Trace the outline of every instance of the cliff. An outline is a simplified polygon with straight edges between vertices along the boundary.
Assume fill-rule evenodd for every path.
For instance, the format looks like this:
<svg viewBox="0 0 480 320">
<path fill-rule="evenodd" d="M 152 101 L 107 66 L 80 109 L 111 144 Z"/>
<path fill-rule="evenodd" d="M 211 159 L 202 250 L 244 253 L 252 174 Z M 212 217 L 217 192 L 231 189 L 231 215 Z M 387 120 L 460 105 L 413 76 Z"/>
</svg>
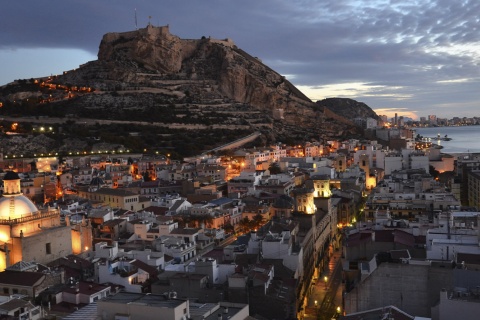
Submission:
<svg viewBox="0 0 480 320">
<path fill-rule="evenodd" d="M 111 121 L 153 125 L 178 130 L 199 130 L 198 135 L 208 135 L 212 129 L 233 131 L 242 129 L 242 133 L 262 132 L 262 144 L 277 142 L 299 142 L 312 139 L 318 140 L 360 136 L 358 129 L 333 110 L 336 115 L 330 113 L 326 115 L 324 107 L 313 102 L 281 75 L 236 46 L 231 39 L 182 39 L 170 33 L 168 26 L 156 27 L 150 25 L 145 28 L 129 32 L 105 34 L 99 46 L 98 60 L 87 62 L 76 69 L 51 77 L 18 81 L 1 89 L 5 99 L 4 115 L 8 110 L 27 115 L 47 115 L 51 117 L 90 118 L 105 120 L 104 125 Z M 18 105 L 18 96 L 25 97 L 29 102 Z"/>
</svg>

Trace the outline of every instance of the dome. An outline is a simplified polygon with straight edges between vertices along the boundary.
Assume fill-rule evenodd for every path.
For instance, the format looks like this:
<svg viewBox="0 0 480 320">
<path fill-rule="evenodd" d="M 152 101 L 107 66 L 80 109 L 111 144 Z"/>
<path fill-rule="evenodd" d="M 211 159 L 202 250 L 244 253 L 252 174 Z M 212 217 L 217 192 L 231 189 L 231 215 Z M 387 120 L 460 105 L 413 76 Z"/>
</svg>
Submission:
<svg viewBox="0 0 480 320">
<path fill-rule="evenodd" d="M 31 215 L 31 214 L 39 211 L 32 201 L 26 197 L 22 195 L 17 195 L 12 197 L 10 195 L 9 197 L 5 196 L 0 199 L 0 219 L 13 219 Z M 14 214 L 10 216 L 10 207 L 12 198 L 14 202 Z"/>
<path fill-rule="evenodd" d="M 4 177 L 3 180 L 20 180 L 20 178 L 18 174 L 18 173 L 11 171 L 7 171 L 7 172 Z"/>
</svg>

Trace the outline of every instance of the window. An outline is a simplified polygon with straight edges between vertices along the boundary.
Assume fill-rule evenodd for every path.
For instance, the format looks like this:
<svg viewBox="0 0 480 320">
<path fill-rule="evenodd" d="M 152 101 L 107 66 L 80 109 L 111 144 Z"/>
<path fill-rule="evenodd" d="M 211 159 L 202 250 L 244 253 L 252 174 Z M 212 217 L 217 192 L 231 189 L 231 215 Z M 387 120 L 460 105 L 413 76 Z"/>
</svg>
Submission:
<svg viewBox="0 0 480 320">
<path fill-rule="evenodd" d="M 47 254 L 51 254 L 51 243 L 46 243 L 45 247 L 46 253 Z"/>
<path fill-rule="evenodd" d="M 12 292 L 14 294 L 18 294 L 18 289 L 13 289 Z"/>
<path fill-rule="evenodd" d="M 5 294 L 9 294 L 9 288 L 4 287 L 3 289 L 3 293 Z"/>
</svg>

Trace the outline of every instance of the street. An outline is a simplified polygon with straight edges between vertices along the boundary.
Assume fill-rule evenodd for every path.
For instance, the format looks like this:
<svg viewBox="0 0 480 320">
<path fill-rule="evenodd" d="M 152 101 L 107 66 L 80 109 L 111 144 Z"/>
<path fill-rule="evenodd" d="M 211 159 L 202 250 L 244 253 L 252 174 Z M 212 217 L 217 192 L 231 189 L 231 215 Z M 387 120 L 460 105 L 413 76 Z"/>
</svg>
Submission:
<svg viewBox="0 0 480 320">
<path fill-rule="evenodd" d="M 308 305 L 305 311 L 305 315 L 304 319 L 314 319 L 329 320 L 337 316 L 338 316 L 338 310 L 343 311 L 341 310 L 342 304 L 342 294 L 343 286 L 342 288 L 341 259 L 341 252 L 336 250 L 329 260 L 328 268 L 320 276 L 315 285 L 313 285 L 311 293 L 308 300 Z"/>
</svg>

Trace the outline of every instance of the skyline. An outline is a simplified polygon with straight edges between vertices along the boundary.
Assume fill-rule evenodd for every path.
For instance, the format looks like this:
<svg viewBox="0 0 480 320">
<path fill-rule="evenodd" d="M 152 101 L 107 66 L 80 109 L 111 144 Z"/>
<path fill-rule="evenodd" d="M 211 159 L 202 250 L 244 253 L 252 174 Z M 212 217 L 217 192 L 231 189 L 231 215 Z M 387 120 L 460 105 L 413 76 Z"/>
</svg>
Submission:
<svg viewBox="0 0 480 320">
<path fill-rule="evenodd" d="M 122 32 L 134 30 L 136 22 L 139 29 L 150 23 L 156 25 L 169 25 L 171 33 L 183 39 L 207 37 L 232 39 L 238 47 L 259 58 L 269 67 L 283 75 L 313 101 L 334 97 L 350 98 L 367 104 L 379 115 L 393 116 L 395 112 L 399 115 L 415 119 L 432 114 L 443 118 L 480 116 L 478 112 L 480 79 L 480 51 L 477 13 L 480 9 L 480 2 L 471 0 L 456 3 L 446 0 L 397 1 L 393 0 L 351 0 L 297 1 L 269 0 L 255 1 L 211 0 L 208 4 L 190 0 L 181 1 L 165 0 L 160 2 L 151 0 L 90 3 L 77 0 L 66 2 L 55 0 L 46 4 L 31 0 L 4 3 L 0 12 L 0 25 L 3 31 L 0 36 L 0 86 L 18 79 L 46 76 L 75 68 L 88 61 L 95 60 L 102 36 L 108 32 Z"/>
</svg>

